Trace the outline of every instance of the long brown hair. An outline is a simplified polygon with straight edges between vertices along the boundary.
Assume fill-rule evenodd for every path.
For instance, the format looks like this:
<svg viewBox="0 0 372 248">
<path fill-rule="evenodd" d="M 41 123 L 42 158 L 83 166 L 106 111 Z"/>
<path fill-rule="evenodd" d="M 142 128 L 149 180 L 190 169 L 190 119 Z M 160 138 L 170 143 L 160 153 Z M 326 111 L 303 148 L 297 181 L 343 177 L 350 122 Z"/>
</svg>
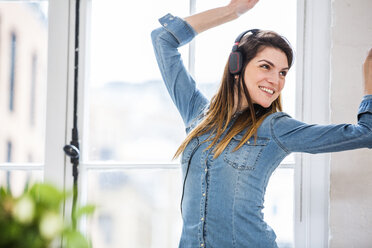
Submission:
<svg viewBox="0 0 372 248">
<path fill-rule="evenodd" d="M 261 51 L 267 47 L 271 47 L 279 49 L 284 52 L 287 58 L 289 68 L 292 64 L 293 58 L 293 51 L 287 39 L 272 31 L 265 31 L 261 30 L 253 34 L 245 35 L 242 39 L 239 46 L 239 50 L 242 54 L 244 60 L 242 70 L 237 78 L 229 72 L 228 65 L 228 61 L 225 67 L 222 81 L 216 95 L 211 100 L 209 108 L 206 113 L 204 119 L 191 131 L 175 153 L 174 158 L 177 158 L 184 150 L 191 140 L 204 134 L 210 132 L 209 137 L 206 141 L 212 141 L 207 150 L 216 145 L 213 150 L 214 154 L 214 158 L 218 157 L 224 150 L 234 136 L 246 129 L 247 129 L 239 144 L 235 147 L 234 151 L 237 150 L 254 135 L 257 136 L 257 130 L 265 118 L 269 115 L 278 111 L 282 111 L 281 99 L 280 95 L 267 109 L 257 104 L 253 104 L 244 80 L 245 69 L 247 64 Z M 221 136 L 227 129 L 234 115 L 234 109 L 240 109 L 242 100 L 243 95 L 248 103 L 248 107 L 239 115 L 220 142 L 217 142 Z M 237 103 L 235 107 L 235 97 L 238 96 Z"/>
</svg>

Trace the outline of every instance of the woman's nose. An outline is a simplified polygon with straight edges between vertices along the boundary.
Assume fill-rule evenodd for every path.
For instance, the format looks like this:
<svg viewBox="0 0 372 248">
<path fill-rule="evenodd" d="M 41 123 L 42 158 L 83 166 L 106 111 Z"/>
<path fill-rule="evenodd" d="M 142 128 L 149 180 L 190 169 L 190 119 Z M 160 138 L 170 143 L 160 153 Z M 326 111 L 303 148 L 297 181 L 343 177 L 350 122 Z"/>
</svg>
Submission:
<svg viewBox="0 0 372 248">
<path fill-rule="evenodd" d="M 279 85 L 280 83 L 280 79 L 281 81 L 279 73 L 272 71 L 268 76 L 268 81 L 271 83 L 275 85 Z"/>
</svg>

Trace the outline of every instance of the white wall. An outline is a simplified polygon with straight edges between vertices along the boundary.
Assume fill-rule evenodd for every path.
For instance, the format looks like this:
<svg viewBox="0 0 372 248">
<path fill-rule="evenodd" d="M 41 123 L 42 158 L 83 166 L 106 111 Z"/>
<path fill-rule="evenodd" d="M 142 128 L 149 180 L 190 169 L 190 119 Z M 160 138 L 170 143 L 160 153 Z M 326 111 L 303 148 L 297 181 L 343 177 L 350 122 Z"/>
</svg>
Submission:
<svg viewBox="0 0 372 248">
<path fill-rule="evenodd" d="M 363 80 L 362 71 L 362 64 L 367 53 L 368 48 L 372 46 L 372 0 L 332 0 L 331 48 L 331 87 L 330 91 L 331 105 L 331 123 L 356 123 L 357 118 L 356 113 L 363 94 L 362 84 Z M 359 248 L 372 247 L 372 151 L 366 149 L 331 154 L 330 189 L 330 209 L 329 213 L 330 237 L 330 247 L 355 247 Z"/>
</svg>

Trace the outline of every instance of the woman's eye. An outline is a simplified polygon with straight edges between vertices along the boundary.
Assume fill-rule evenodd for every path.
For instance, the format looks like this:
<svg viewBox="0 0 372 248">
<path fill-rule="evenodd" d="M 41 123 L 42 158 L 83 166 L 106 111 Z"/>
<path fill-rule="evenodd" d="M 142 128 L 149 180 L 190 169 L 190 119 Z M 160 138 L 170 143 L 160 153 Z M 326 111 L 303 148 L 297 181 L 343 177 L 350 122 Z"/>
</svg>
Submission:
<svg viewBox="0 0 372 248">
<path fill-rule="evenodd" d="M 260 67 L 265 69 L 269 69 L 269 65 L 265 64 L 261 65 Z"/>
<path fill-rule="evenodd" d="M 280 75 L 284 77 L 288 74 L 287 73 L 286 71 L 282 71 L 281 73 L 280 71 Z"/>
</svg>

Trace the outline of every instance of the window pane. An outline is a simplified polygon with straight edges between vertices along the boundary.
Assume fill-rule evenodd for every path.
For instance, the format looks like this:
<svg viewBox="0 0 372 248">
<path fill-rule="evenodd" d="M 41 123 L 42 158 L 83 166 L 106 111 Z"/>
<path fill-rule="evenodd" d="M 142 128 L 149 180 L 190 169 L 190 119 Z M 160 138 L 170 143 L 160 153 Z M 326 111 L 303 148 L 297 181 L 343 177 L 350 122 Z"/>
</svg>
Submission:
<svg viewBox="0 0 372 248">
<path fill-rule="evenodd" d="M 88 202 L 98 205 L 98 207 L 88 225 L 88 232 L 93 242 L 93 247 L 103 247 L 107 248 L 114 247 L 124 247 L 139 248 L 143 247 L 162 248 L 170 248 L 177 247 L 181 233 L 182 224 L 180 212 L 181 180 L 180 171 L 177 169 L 172 170 L 152 169 L 126 169 L 121 170 L 89 170 L 87 174 L 87 180 Z"/>
<path fill-rule="evenodd" d="M 153 29 L 160 26 L 157 20 L 169 11 L 185 17 L 188 12 L 189 1 L 157 0 L 138 1 L 92 0 L 90 44 L 90 61 L 88 105 L 89 121 L 86 142 L 88 146 L 88 153 L 83 155 L 85 160 L 110 160 L 141 163 L 155 163 L 170 162 L 173 155 L 184 137 L 184 128 L 183 123 L 163 84 L 153 51 L 150 34 Z M 181 52 L 186 60 L 187 47 L 182 47 Z"/>
<path fill-rule="evenodd" d="M 33 162 L 42 163 L 44 159 L 44 148 L 46 104 L 47 38 L 47 11 L 48 1 L 16 1 L 12 3 L 8 2 L 0 2 L 0 118 L 2 122 L 0 130 L 0 163 L 8 162 L 23 163 L 31 163 Z"/>
<path fill-rule="evenodd" d="M 42 182 L 43 180 L 43 171 L 41 170 L 1 170 L 0 168 L 0 186 L 5 187 L 9 189 L 10 188 L 14 196 L 18 196 L 22 194 L 26 186 L 29 185 L 29 186 L 37 182 Z"/>
<path fill-rule="evenodd" d="M 283 169 L 278 169 L 275 171 L 270 179 L 266 192 L 265 200 L 264 217 L 265 221 L 272 227 L 275 232 L 277 236 L 277 243 L 280 248 L 290 248 L 294 246 L 293 228 L 294 218 L 293 220 L 294 211 L 293 213 L 294 197 L 294 170 L 289 168 L 285 168 Z"/>
</svg>

